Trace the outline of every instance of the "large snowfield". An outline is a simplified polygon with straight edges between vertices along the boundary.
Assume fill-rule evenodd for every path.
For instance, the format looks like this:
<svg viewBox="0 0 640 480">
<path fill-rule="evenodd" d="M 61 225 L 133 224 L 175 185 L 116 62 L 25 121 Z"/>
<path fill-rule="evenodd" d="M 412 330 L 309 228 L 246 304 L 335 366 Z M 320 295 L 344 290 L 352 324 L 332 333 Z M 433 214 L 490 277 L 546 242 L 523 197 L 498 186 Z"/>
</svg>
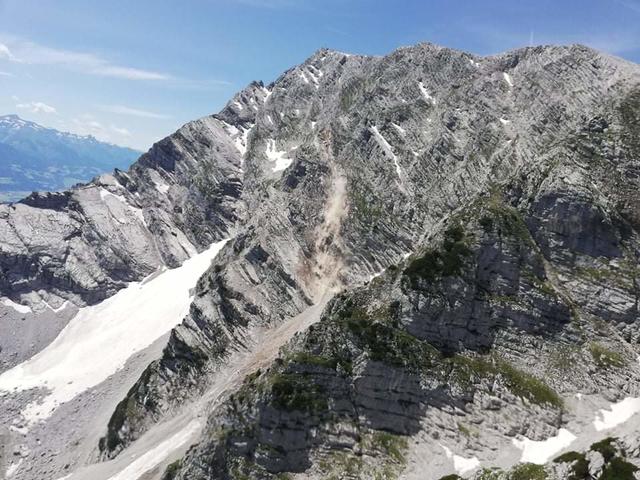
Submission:
<svg viewBox="0 0 640 480">
<path fill-rule="evenodd" d="M 22 413 L 26 420 L 31 423 L 48 418 L 59 405 L 72 399 L 84 391 L 99 384 L 123 367 L 131 356 L 144 349 L 181 322 L 188 311 L 192 299 L 190 291 L 228 240 L 224 240 L 214 244 L 208 249 L 184 262 L 181 267 L 164 271 L 146 281 L 132 283 L 111 297 L 96 305 L 82 308 L 50 345 L 32 358 L 0 375 L 0 391 L 11 392 L 41 387 L 47 389 L 43 399 L 28 405 Z"/>
</svg>

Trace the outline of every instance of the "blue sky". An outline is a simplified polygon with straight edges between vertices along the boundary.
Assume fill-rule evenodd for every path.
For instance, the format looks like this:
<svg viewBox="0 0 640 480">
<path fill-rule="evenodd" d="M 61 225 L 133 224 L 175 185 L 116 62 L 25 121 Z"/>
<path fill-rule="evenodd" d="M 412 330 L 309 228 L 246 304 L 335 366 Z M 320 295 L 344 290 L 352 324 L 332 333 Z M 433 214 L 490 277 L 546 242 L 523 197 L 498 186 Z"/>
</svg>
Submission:
<svg viewBox="0 0 640 480">
<path fill-rule="evenodd" d="M 254 79 L 269 82 L 322 47 L 363 54 L 382 55 L 400 46 L 427 41 L 480 54 L 490 54 L 530 44 L 580 42 L 640 63 L 640 0 L 433 0 L 125 0 L 0 0 L 0 114 L 13 113 L 52 127 L 146 150 L 150 145 L 188 121 L 218 111 L 233 93 Z"/>
</svg>

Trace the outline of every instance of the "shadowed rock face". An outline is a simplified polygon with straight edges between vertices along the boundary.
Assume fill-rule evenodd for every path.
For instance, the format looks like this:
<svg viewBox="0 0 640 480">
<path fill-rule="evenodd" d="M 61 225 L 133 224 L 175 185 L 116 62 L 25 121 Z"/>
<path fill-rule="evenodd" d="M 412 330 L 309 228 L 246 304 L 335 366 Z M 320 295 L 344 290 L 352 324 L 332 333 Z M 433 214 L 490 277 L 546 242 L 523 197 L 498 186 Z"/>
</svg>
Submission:
<svg viewBox="0 0 640 480">
<path fill-rule="evenodd" d="M 488 423 L 497 433 L 469 440 L 478 451 L 518 433 L 541 439 L 562 424 L 561 394 L 589 389 L 599 393 L 623 380 L 636 390 L 638 369 L 598 371 L 587 347 L 604 327 L 627 362 L 633 357 L 620 339 L 638 341 L 638 151 L 640 72 L 638 67 L 579 46 L 529 48 L 485 58 L 427 44 L 400 49 L 385 57 L 362 57 L 323 49 L 267 86 L 255 82 L 234 97 L 220 113 L 191 123 L 157 144 L 127 173 L 117 172 L 60 196 L 36 196 L 0 211 L 2 241 L 3 294 L 13 298 L 34 291 L 87 302 L 96 301 L 163 264 L 173 266 L 218 238 L 233 237 L 198 283 L 189 314 L 172 333 L 160 359 L 151 363 L 117 408 L 99 445 L 101 459 L 113 458 L 152 427 L 211 389 L 214 375 L 231 355 L 256 342 L 255 328 L 274 328 L 338 291 L 317 324 L 288 343 L 275 364 L 248 379 L 242 388 L 213 409 L 200 442 L 171 473 L 179 478 L 272 478 L 285 472 L 307 472 L 311 479 L 343 474 L 370 479 L 382 471 L 390 478 L 403 472 L 407 437 L 450 433 L 457 414 Z M 557 356 L 567 350 L 581 359 L 569 378 L 558 369 Z M 361 456 L 380 458 L 357 471 L 348 470 Z M 24 232 L 36 223 L 41 234 L 33 241 Z M 512 419 L 529 417 L 525 426 Z"/>
</svg>

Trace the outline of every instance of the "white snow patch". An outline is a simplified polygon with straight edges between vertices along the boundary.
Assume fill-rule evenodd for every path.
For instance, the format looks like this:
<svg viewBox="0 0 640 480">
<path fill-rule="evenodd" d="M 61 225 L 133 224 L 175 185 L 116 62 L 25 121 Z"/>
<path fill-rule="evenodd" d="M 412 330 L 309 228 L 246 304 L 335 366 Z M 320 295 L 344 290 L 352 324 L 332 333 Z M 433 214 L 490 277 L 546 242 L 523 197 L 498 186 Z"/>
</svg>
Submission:
<svg viewBox="0 0 640 480">
<path fill-rule="evenodd" d="M 303 70 L 302 70 L 299 72 L 299 76 L 303 79 L 306 84 L 309 84 L 309 81 Z"/>
<path fill-rule="evenodd" d="M 224 126 L 225 131 L 231 136 L 233 137 L 239 134 L 240 130 L 234 125 L 226 123 L 227 122 L 222 122 Z"/>
<path fill-rule="evenodd" d="M 312 65 L 309 65 L 308 68 L 313 70 L 318 77 L 322 77 L 324 74 L 321 69 L 319 69 Z"/>
<path fill-rule="evenodd" d="M 306 71 L 306 73 L 311 79 L 313 83 L 317 90 L 319 87 L 319 79 L 310 69 L 314 67 L 309 66 L 311 67 Z"/>
<path fill-rule="evenodd" d="M 11 425 L 9 428 L 10 431 L 23 435 L 26 435 L 28 432 L 28 428 L 24 427 L 18 427 L 14 425 Z"/>
<path fill-rule="evenodd" d="M 123 367 L 130 356 L 144 349 L 181 322 L 188 311 L 191 301 L 190 290 L 228 240 L 224 240 L 214 244 L 207 250 L 185 261 L 181 267 L 166 271 L 144 283 L 134 282 L 99 304 L 82 308 L 49 346 L 30 359 L 0 375 L 0 389 L 9 392 L 45 387 L 48 391 L 40 403 L 31 403 L 21 413 L 29 423 L 48 418 L 59 405 L 72 399 L 84 391 L 100 383 Z"/>
<path fill-rule="evenodd" d="M 477 68 L 480 66 L 479 62 L 477 62 L 471 58 L 469 60 L 472 65 Z"/>
<path fill-rule="evenodd" d="M 6 472 L 5 476 L 7 479 L 13 476 L 17 471 L 22 463 L 23 463 L 23 459 L 19 459 L 16 463 L 11 463 L 7 469 Z"/>
<path fill-rule="evenodd" d="M 508 85 L 512 87 L 514 85 L 511 77 L 508 73 L 504 72 L 503 71 L 503 76 L 504 80 L 508 83 Z"/>
<path fill-rule="evenodd" d="M 502 118 L 500 118 L 499 121 L 504 125 L 509 124 L 510 122 L 510 120 Z"/>
<path fill-rule="evenodd" d="M 270 138 L 267 142 L 267 148 L 265 152 L 269 160 L 276 163 L 275 164 L 272 169 L 273 172 L 277 172 L 285 169 L 292 163 L 292 159 L 288 158 L 286 151 L 278 151 L 276 148 L 276 141 Z"/>
<path fill-rule="evenodd" d="M 466 458 L 455 454 L 447 447 L 443 445 L 440 445 L 444 450 L 447 457 L 448 458 L 453 460 L 454 466 L 456 473 L 462 475 L 466 473 L 476 469 L 480 467 L 480 462 L 477 457 Z"/>
<path fill-rule="evenodd" d="M 400 134 L 404 136 L 406 134 L 406 130 L 399 125 L 395 124 L 397 123 L 392 123 L 392 125 Z"/>
<path fill-rule="evenodd" d="M 106 189 L 101 187 L 99 192 L 102 201 L 106 201 L 106 199 L 110 197 L 114 197 L 120 201 L 126 204 L 126 200 L 123 196 L 114 194 Z"/>
<path fill-rule="evenodd" d="M 235 125 L 229 124 L 225 122 L 221 122 L 225 131 L 231 138 L 237 150 L 238 150 L 243 158 L 245 154 L 247 149 L 248 136 L 250 132 L 253 127 L 253 124 L 247 128 L 241 126 L 240 128 L 236 127 Z M 272 117 L 267 116 L 270 122 Z"/>
<path fill-rule="evenodd" d="M 189 424 L 177 433 L 147 452 L 130 464 L 124 469 L 115 475 L 110 477 L 108 480 L 132 480 L 137 479 L 164 461 L 169 454 L 186 444 L 201 427 L 199 420 L 192 420 Z"/>
<path fill-rule="evenodd" d="M 314 129 L 315 129 L 317 122 L 313 121 L 311 121 L 310 124 L 311 124 L 311 128 Z"/>
<path fill-rule="evenodd" d="M 560 428 L 556 436 L 540 441 L 534 441 L 522 436 L 513 439 L 512 441 L 515 446 L 522 451 L 521 462 L 527 462 L 541 465 L 546 463 L 558 453 L 569 446 L 577 437 L 565 428 Z"/>
<path fill-rule="evenodd" d="M 397 174 L 400 179 L 402 178 L 402 171 L 397 159 L 397 157 L 393 151 L 391 146 L 385 138 L 381 134 L 376 126 L 372 126 L 369 130 L 373 133 L 376 140 L 379 145 L 387 155 L 391 157 L 394 162 Z"/>
<path fill-rule="evenodd" d="M 19 313 L 25 314 L 27 313 L 31 313 L 32 309 L 28 306 L 22 305 L 12 301 L 11 299 L 7 298 L 2 301 L 4 305 L 13 309 Z"/>
<path fill-rule="evenodd" d="M 248 144 L 248 137 L 250 132 L 253 127 L 253 124 L 250 128 L 246 128 L 243 132 L 241 137 L 235 141 L 236 146 L 240 152 L 243 156 L 246 152 Z"/>
<path fill-rule="evenodd" d="M 596 417 L 593 423 L 596 430 L 599 431 L 610 429 L 629 420 L 632 416 L 640 412 L 640 398 L 627 397 L 621 401 L 610 405 L 610 410 L 603 409 L 596 413 Z"/>
<path fill-rule="evenodd" d="M 265 104 L 270 96 L 271 96 L 272 92 L 272 91 L 265 87 L 262 87 L 262 90 L 265 96 L 263 97 L 263 101 Z"/>
<path fill-rule="evenodd" d="M 233 104 L 234 105 L 236 106 L 238 110 L 242 111 L 243 110 L 243 106 L 240 102 L 236 101 L 234 101 Z"/>
<path fill-rule="evenodd" d="M 266 115 L 268 122 L 269 120 L 269 123 L 273 125 L 274 123 L 271 116 L 268 114 Z"/>
<path fill-rule="evenodd" d="M 436 103 L 436 101 L 434 97 L 430 95 L 426 88 L 422 82 L 418 83 L 420 91 L 423 97 L 428 101 L 434 104 Z"/>
<path fill-rule="evenodd" d="M 169 190 L 170 186 L 164 183 L 159 183 L 154 182 L 155 187 L 158 192 L 162 194 L 166 194 Z"/>
</svg>

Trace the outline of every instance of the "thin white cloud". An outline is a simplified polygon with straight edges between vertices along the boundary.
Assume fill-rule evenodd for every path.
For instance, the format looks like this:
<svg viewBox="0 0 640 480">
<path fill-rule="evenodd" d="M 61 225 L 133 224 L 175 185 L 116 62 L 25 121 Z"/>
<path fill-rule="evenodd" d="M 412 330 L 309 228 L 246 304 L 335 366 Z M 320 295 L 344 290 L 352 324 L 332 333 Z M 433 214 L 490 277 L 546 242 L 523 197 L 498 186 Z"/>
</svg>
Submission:
<svg viewBox="0 0 640 480">
<path fill-rule="evenodd" d="M 19 64 L 32 65 L 56 65 L 74 72 L 78 72 L 89 75 L 139 81 L 162 81 L 164 85 L 175 88 L 198 89 L 216 89 L 231 86 L 230 82 L 220 79 L 194 80 L 176 77 L 166 73 L 116 64 L 96 54 L 47 47 L 15 37 L 5 37 L 1 38 L 5 43 L 0 43 L 0 61 L 4 60 Z M 30 76 L 30 72 L 24 72 L 25 76 Z"/>
<path fill-rule="evenodd" d="M 37 113 L 54 114 L 58 112 L 55 107 L 49 105 L 42 102 L 29 102 L 27 103 L 17 104 L 15 108 L 27 110 L 32 113 Z"/>
<path fill-rule="evenodd" d="M 155 81 L 172 79 L 171 75 L 159 72 L 119 65 L 113 63 L 108 60 L 94 54 L 47 47 L 30 42 L 15 40 L 11 45 L 11 49 L 6 44 L 0 43 L 0 59 L 5 59 L 17 63 L 37 65 L 57 65 L 86 74 L 132 80 L 150 80 Z"/>
<path fill-rule="evenodd" d="M 6 59 L 12 61 L 16 60 L 15 59 L 15 58 L 10 50 L 6 44 L 0 43 L 0 59 Z"/>
<path fill-rule="evenodd" d="M 118 135 L 129 138 L 132 136 L 131 132 L 125 128 L 118 127 L 111 124 L 110 128 L 112 131 Z"/>
<path fill-rule="evenodd" d="M 0 76 L 7 77 L 14 77 L 14 75 L 13 74 L 8 72 L 0 71 Z"/>
<path fill-rule="evenodd" d="M 156 119 L 167 119 L 171 118 L 169 115 L 161 114 L 144 110 L 129 107 L 121 105 L 104 105 L 100 107 L 103 111 L 116 114 L 123 115 L 145 118 Z"/>
<path fill-rule="evenodd" d="M 134 68 L 109 65 L 104 65 L 94 69 L 91 73 L 97 75 L 134 80 L 167 80 L 171 77 L 165 74 L 151 71 L 142 70 Z"/>
</svg>

